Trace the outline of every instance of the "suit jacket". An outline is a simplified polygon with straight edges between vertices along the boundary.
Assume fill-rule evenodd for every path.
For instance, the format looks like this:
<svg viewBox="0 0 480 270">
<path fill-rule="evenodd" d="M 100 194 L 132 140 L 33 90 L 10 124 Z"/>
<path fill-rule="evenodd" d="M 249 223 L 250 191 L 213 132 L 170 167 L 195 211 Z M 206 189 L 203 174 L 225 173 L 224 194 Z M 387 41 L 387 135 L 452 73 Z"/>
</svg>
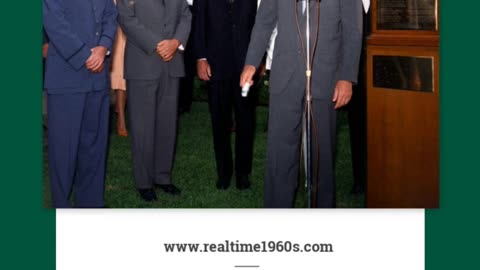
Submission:
<svg viewBox="0 0 480 270">
<path fill-rule="evenodd" d="M 356 0 L 322 0 L 320 4 L 320 16 L 318 42 L 314 57 L 312 73 L 312 97 L 319 99 L 331 99 L 335 85 L 338 80 L 345 80 L 357 83 L 358 67 L 362 43 L 362 1 Z M 255 22 L 245 64 L 249 65 L 258 66 L 267 48 L 272 31 L 278 24 L 278 32 L 276 40 L 270 79 L 270 93 L 280 93 L 285 90 L 290 80 L 305 80 L 305 67 L 300 39 L 298 34 L 295 16 L 295 1 L 287 0 L 262 0 Z M 311 30 L 312 44 L 315 37 L 316 1 L 311 1 Z M 305 29 L 305 19 L 299 14 L 300 29 Z"/>
<path fill-rule="evenodd" d="M 228 0 L 194 0 L 194 13 L 193 48 L 196 59 L 207 58 L 212 70 L 212 80 L 220 80 L 239 76 L 243 67 L 252 29 L 255 21 L 255 17 L 257 9 L 257 0 L 235 0 L 230 9 Z"/>
<path fill-rule="evenodd" d="M 117 12 L 112 0 L 43 0 L 43 20 L 44 28 L 49 39 L 49 47 L 45 69 L 45 87 L 48 93 L 70 93 L 109 89 L 108 62 L 101 73 L 92 73 L 85 66 L 85 62 L 91 54 L 91 48 L 98 46 L 104 46 L 110 51 L 114 39 L 117 25 L 116 20 Z"/>
<path fill-rule="evenodd" d="M 183 53 L 178 50 L 172 60 L 168 62 L 163 61 L 160 56 L 156 53 L 156 47 L 159 42 L 166 39 L 178 39 L 184 47 L 186 46 L 191 26 L 191 15 L 186 0 L 164 0 L 165 7 L 162 0 L 118 0 L 117 5 L 119 13 L 118 21 L 127 38 L 127 42 L 125 52 L 125 71 L 124 75 L 126 79 L 132 79 L 151 80 L 158 79 L 164 70 L 167 69 L 170 76 L 175 77 L 181 77 L 185 75 Z"/>
</svg>

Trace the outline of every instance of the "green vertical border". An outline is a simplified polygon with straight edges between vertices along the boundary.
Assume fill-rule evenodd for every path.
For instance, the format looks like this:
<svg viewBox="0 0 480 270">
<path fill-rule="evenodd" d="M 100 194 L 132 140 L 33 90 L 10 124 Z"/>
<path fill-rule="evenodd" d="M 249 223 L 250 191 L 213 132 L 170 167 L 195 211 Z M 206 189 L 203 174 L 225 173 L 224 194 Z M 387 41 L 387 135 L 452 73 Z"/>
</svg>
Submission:
<svg viewBox="0 0 480 270">
<path fill-rule="evenodd" d="M 478 247 L 480 232 L 480 156 L 480 76 L 479 37 L 480 1 L 454 1 L 442 0 L 440 6 L 440 87 L 440 138 L 440 182 L 440 210 L 426 210 L 426 270 L 451 269 L 480 269 L 479 251 Z"/>
<path fill-rule="evenodd" d="M 2 30 L 0 42 L 0 63 L 1 67 L 0 76 L 0 151 L 1 155 L 0 168 L 1 189 L 0 202 L 1 211 L 0 254 L 0 269 L 55 269 L 55 211 L 43 209 L 42 198 L 42 126 L 41 119 L 42 69 L 41 45 L 42 35 L 41 18 L 42 0 L 33 1 L 2 1 L 1 7 L 0 26 Z"/>
</svg>

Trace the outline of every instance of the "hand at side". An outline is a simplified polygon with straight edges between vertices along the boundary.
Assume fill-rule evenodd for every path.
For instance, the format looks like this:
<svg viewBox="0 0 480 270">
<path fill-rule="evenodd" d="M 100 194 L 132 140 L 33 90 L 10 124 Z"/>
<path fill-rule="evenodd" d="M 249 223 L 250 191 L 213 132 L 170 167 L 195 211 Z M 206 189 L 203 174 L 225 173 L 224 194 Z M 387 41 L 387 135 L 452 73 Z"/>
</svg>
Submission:
<svg viewBox="0 0 480 270">
<path fill-rule="evenodd" d="M 339 80 L 337 83 L 334 91 L 333 100 L 332 100 L 335 104 L 335 109 L 341 108 L 342 107 L 346 105 L 351 100 L 352 94 L 352 82 L 343 80 Z"/>
</svg>

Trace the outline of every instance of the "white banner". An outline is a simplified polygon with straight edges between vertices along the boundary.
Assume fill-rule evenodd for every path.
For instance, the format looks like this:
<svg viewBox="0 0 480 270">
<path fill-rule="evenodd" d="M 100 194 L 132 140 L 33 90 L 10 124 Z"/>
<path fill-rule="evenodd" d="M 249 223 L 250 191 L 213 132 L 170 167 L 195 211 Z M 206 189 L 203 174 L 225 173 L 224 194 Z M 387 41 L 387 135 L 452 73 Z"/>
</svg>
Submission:
<svg viewBox="0 0 480 270">
<path fill-rule="evenodd" d="M 57 210 L 57 270 L 135 270 L 148 269 L 191 270 L 201 269 L 210 270 L 247 269 L 290 270 L 294 269 L 305 270 L 350 270 L 419 270 L 424 269 L 424 210 L 375 210 L 369 209 L 293 210 L 146 210 L 72 210 Z M 178 252 L 178 246 L 187 249 L 198 246 L 197 252 Z M 242 249 L 254 248 L 259 252 L 237 252 Z M 166 246 L 175 248 L 175 252 L 166 252 Z M 295 245 L 299 248 L 297 252 L 293 252 Z"/>
</svg>

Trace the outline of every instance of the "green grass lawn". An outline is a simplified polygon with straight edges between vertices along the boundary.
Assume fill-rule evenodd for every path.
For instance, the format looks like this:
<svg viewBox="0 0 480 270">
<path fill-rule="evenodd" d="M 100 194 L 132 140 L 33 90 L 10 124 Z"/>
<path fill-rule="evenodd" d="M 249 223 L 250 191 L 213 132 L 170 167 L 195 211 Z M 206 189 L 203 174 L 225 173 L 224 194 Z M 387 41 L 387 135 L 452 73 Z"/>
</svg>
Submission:
<svg viewBox="0 0 480 270">
<path fill-rule="evenodd" d="M 206 102 L 194 102 L 191 112 L 180 117 L 176 158 L 174 165 L 173 180 L 182 190 L 182 196 L 174 197 L 157 190 L 158 201 L 153 203 L 146 203 L 141 200 L 133 184 L 129 138 L 123 138 L 116 135 L 113 128 L 114 119 L 112 114 L 111 131 L 108 154 L 105 194 L 106 206 L 112 208 L 257 208 L 263 206 L 263 185 L 264 165 L 266 153 L 266 134 L 264 130 L 266 125 L 268 108 L 263 106 L 257 107 L 257 125 L 254 150 L 253 169 L 251 177 L 252 183 L 251 189 L 244 191 L 238 191 L 235 187 L 233 178 L 231 187 L 226 191 L 220 191 L 215 188 L 216 176 L 210 118 Z M 364 206 L 364 196 L 349 194 L 352 184 L 352 178 L 348 126 L 345 113 L 340 111 L 338 119 L 338 138 L 336 167 L 337 177 L 337 206 L 344 208 L 355 208 Z M 48 179 L 48 166 L 45 146 L 44 153 L 44 206 L 50 207 L 50 197 Z M 304 184 L 304 180 L 300 179 L 296 203 L 296 207 L 306 207 Z"/>
</svg>

